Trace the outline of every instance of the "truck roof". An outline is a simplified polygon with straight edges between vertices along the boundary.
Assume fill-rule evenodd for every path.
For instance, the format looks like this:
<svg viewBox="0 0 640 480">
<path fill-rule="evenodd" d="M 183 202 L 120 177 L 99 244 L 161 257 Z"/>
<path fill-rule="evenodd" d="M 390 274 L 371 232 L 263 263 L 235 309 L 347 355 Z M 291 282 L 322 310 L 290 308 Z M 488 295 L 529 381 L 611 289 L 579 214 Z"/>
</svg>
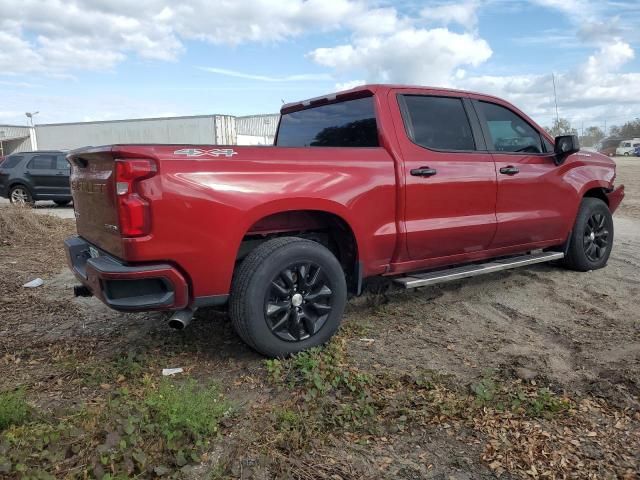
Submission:
<svg viewBox="0 0 640 480">
<path fill-rule="evenodd" d="M 284 104 L 280 109 L 281 114 L 303 109 L 312 106 L 344 99 L 355 98 L 369 94 L 375 94 L 381 91 L 387 91 L 393 89 L 416 89 L 433 91 L 445 93 L 482 95 L 483 97 L 504 100 L 497 97 L 478 92 L 449 88 L 401 84 L 365 84 L 350 89 L 308 99 Z"/>
</svg>

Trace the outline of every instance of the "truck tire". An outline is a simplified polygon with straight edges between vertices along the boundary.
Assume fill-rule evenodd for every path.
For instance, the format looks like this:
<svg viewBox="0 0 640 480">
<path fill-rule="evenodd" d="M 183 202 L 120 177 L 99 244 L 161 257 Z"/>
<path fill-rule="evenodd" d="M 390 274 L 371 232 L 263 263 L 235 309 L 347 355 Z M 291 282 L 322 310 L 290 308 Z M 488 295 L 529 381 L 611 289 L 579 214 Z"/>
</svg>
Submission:
<svg viewBox="0 0 640 480">
<path fill-rule="evenodd" d="M 317 242 L 295 237 L 281 237 L 264 242 L 247 255 L 235 273 L 230 296 L 230 314 L 235 330 L 248 345 L 263 355 L 270 357 L 285 357 L 297 352 L 326 343 L 337 330 L 341 322 L 347 298 L 347 289 L 345 275 L 340 264 L 332 252 Z"/>
<path fill-rule="evenodd" d="M 35 203 L 32 194 L 28 188 L 21 184 L 18 184 L 11 187 L 9 194 L 9 199 L 12 204 L 25 206 L 33 206 Z"/>
<path fill-rule="evenodd" d="M 577 216 L 564 261 L 564 265 L 570 269 L 578 271 L 588 271 L 602 268 L 607 264 L 612 248 L 614 236 L 614 229 L 612 215 L 606 203 L 598 198 L 583 198 Z"/>
</svg>

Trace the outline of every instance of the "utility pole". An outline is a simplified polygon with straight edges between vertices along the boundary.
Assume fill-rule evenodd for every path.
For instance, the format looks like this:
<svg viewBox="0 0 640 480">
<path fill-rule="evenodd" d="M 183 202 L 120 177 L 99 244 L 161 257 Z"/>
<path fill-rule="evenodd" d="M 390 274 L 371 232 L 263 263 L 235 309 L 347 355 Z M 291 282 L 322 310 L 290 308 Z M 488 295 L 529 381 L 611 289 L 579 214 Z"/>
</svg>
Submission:
<svg viewBox="0 0 640 480">
<path fill-rule="evenodd" d="M 606 138 L 607 135 L 607 121 L 605 118 L 604 123 L 604 132 Z"/>
<path fill-rule="evenodd" d="M 552 73 L 552 78 L 554 94 L 554 98 L 556 115 L 556 123 L 559 124 L 559 116 L 557 98 L 555 75 L 556 74 Z"/>
</svg>

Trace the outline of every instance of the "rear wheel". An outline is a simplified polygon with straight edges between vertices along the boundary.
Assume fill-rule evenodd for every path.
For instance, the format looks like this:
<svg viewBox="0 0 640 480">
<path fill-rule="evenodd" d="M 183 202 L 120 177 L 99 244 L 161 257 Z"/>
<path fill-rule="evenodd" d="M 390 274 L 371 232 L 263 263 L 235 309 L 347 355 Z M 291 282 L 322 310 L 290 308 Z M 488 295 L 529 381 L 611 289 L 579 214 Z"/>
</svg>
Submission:
<svg viewBox="0 0 640 480">
<path fill-rule="evenodd" d="M 31 206 L 35 203 L 29 189 L 22 185 L 16 185 L 10 189 L 9 198 L 11 203 L 17 205 L 23 205 L 21 206 L 29 205 Z"/>
<path fill-rule="evenodd" d="M 614 231 L 612 215 L 606 203 L 596 198 L 584 198 L 580 206 L 564 262 L 568 268 L 579 271 L 595 270 L 605 266 L 610 255 L 614 237 Z"/>
<path fill-rule="evenodd" d="M 236 331 L 247 344 L 262 354 L 272 357 L 283 357 L 327 342 L 339 327 L 346 302 L 347 290 L 344 272 L 335 256 L 325 247 L 316 242 L 295 237 L 282 237 L 267 241 L 259 246 L 246 257 L 238 269 L 234 278 L 230 302 L 230 315 Z"/>
</svg>

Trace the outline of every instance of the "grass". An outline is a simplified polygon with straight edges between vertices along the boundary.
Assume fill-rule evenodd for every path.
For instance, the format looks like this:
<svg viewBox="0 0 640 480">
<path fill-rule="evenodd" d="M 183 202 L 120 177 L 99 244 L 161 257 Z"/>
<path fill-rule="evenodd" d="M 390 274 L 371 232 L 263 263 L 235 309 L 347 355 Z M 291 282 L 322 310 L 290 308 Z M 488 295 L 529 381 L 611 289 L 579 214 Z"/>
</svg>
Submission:
<svg viewBox="0 0 640 480">
<path fill-rule="evenodd" d="M 567 400 L 558 396 L 547 388 L 524 388 L 522 384 L 517 382 L 500 382 L 492 371 L 488 371 L 480 381 L 470 386 L 475 398 L 475 403 L 482 407 L 491 407 L 503 412 L 507 410 L 533 418 L 540 417 L 548 418 L 556 414 L 568 410 L 572 404 Z"/>
<path fill-rule="evenodd" d="M 87 365 L 86 372 L 98 372 L 98 379 L 124 378 L 120 387 L 112 391 L 104 398 L 73 412 L 59 413 L 55 418 L 45 414 L 31 420 L 23 392 L 0 393 L 0 421 L 4 431 L 0 431 L 0 478 L 3 474 L 25 478 L 92 477 L 107 479 L 171 475 L 183 467 L 200 461 L 200 456 L 219 435 L 220 421 L 230 413 L 230 406 L 214 383 L 202 385 L 193 380 L 165 379 L 157 380 L 143 372 L 142 360 L 126 357 L 107 364 L 102 370 L 96 365 Z"/>
<path fill-rule="evenodd" d="M 29 416 L 29 407 L 25 399 L 25 395 L 23 390 L 18 390 L 16 391 L 0 393 L 0 432 L 13 425 L 19 425 L 25 422 Z"/>
<path fill-rule="evenodd" d="M 152 392 L 145 401 L 154 419 L 161 427 L 168 441 L 185 433 L 197 440 L 214 435 L 218 432 L 218 425 L 220 420 L 229 410 L 230 406 L 223 398 L 217 386 L 213 384 L 202 389 L 194 380 L 180 384 L 176 384 L 169 381 L 163 381 L 157 389 Z"/>
</svg>

